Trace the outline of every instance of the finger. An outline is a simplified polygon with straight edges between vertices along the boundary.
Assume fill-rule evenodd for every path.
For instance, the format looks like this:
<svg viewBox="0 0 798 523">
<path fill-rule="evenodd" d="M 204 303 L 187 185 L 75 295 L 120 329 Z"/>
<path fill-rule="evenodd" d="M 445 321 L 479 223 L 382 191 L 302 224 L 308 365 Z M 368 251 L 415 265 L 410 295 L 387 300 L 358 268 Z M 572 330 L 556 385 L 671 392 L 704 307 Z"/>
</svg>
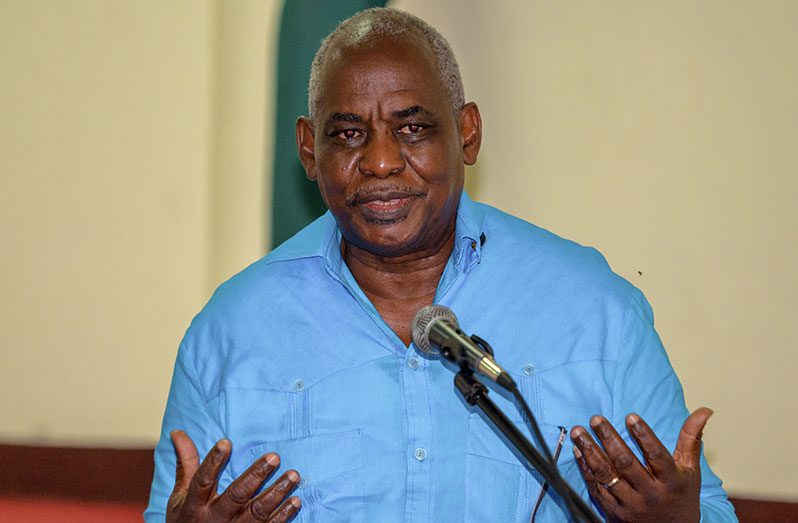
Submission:
<svg viewBox="0 0 798 523">
<path fill-rule="evenodd" d="M 235 479 L 215 502 L 216 508 L 215 512 L 220 515 L 224 515 L 228 519 L 237 514 L 251 501 L 253 496 L 268 477 L 276 470 L 280 463 L 279 455 L 270 452 L 256 460 L 245 472 Z"/>
<path fill-rule="evenodd" d="M 593 488 L 600 485 L 593 475 L 592 471 L 590 470 L 585 461 L 584 457 L 582 453 L 576 445 L 574 445 L 573 450 L 574 456 L 580 472 L 583 478 L 589 489 Z"/>
<path fill-rule="evenodd" d="M 601 416 L 593 416 L 590 421 L 591 426 L 598 437 L 618 476 L 626 481 L 635 491 L 643 491 L 651 487 L 653 478 L 629 448 L 623 439 L 608 420 Z"/>
<path fill-rule="evenodd" d="M 249 512 L 251 517 L 250 521 L 266 521 L 274 514 L 280 511 L 278 509 L 288 495 L 296 488 L 300 480 L 300 475 L 293 469 L 285 472 L 281 477 L 254 499 L 252 501 L 249 506 Z"/>
<path fill-rule="evenodd" d="M 677 470 L 674 460 L 670 453 L 646 422 L 636 414 L 627 415 L 626 422 L 630 432 L 634 438 L 644 456 L 647 465 L 652 475 L 660 481 L 668 481 L 672 479 Z"/>
<path fill-rule="evenodd" d="M 175 430 L 170 433 L 170 437 L 176 454 L 176 476 L 174 492 L 184 491 L 187 490 L 191 480 L 199 466 L 199 456 L 196 447 L 190 437 L 183 430 Z"/>
<path fill-rule="evenodd" d="M 220 472 L 230 456 L 231 448 L 230 441 L 223 439 L 218 441 L 208 453 L 205 458 L 199 466 L 189 486 L 186 502 L 189 506 L 206 504 L 214 496 Z"/>
<path fill-rule="evenodd" d="M 271 523 L 283 523 L 291 520 L 301 508 L 301 502 L 299 498 L 295 497 L 291 497 L 274 512 L 268 521 Z"/>
<path fill-rule="evenodd" d="M 601 506 L 605 513 L 614 513 L 619 509 L 618 502 L 615 498 L 596 478 L 592 471 L 589 467 L 583 454 L 580 450 L 577 444 L 575 444 L 573 450 L 579 470 L 587 486 L 590 496 Z M 572 438 L 574 433 L 572 429 Z"/>
<path fill-rule="evenodd" d="M 602 484 L 606 484 L 613 480 L 617 475 L 609 459 L 602 449 L 598 446 L 592 438 L 583 427 L 575 427 L 571 432 L 573 440 L 583 454 L 583 458 L 595 479 Z"/>
<path fill-rule="evenodd" d="M 714 412 L 710 408 L 702 407 L 695 411 L 689 416 L 682 426 L 673 456 L 674 460 L 681 466 L 694 469 L 699 467 L 701 451 L 701 439 L 707 422 Z"/>
</svg>

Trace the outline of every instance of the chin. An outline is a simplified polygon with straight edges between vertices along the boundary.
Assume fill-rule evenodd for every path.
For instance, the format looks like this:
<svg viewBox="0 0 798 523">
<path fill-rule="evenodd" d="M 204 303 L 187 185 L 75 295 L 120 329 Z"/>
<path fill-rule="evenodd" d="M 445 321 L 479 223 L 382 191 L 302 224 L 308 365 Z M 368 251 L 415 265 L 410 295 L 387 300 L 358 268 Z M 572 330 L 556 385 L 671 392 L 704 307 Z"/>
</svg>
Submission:
<svg viewBox="0 0 798 523">
<path fill-rule="evenodd" d="M 362 241 L 354 245 L 356 245 L 360 248 L 380 257 L 397 257 L 410 254 L 416 251 L 413 245 L 406 242 L 378 242 Z"/>
<path fill-rule="evenodd" d="M 349 243 L 361 249 L 381 257 L 397 257 L 411 254 L 419 250 L 418 245 L 418 237 L 410 234 L 395 234 L 400 231 L 390 231 L 391 228 L 396 228 L 397 223 L 379 223 L 371 226 L 380 229 L 377 234 L 356 234 L 350 235 L 346 238 Z"/>
</svg>

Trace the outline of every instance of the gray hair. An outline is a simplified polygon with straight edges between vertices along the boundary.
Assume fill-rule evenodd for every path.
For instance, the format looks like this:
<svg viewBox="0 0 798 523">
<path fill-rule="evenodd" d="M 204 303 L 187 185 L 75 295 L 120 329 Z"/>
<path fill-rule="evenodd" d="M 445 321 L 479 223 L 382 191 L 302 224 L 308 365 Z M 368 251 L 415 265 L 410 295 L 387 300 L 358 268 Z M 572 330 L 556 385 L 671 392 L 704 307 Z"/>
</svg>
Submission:
<svg viewBox="0 0 798 523">
<path fill-rule="evenodd" d="M 391 8 L 371 8 L 359 12 L 342 22 L 323 41 L 312 62 L 308 87 L 308 109 L 310 120 L 315 121 L 319 104 L 321 72 L 328 59 L 334 44 L 340 41 L 351 43 L 355 43 L 373 35 L 394 36 L 411 31 L 417 32 L 425 38 L 436 58 L 441 82 L 448 94 L 454 114 L 458 113 L 465 103 L 463 84 L 458 65 L 450 46 L 444 37 L 433 27 L 421 19 L 406 12 Z"/>
</svg>

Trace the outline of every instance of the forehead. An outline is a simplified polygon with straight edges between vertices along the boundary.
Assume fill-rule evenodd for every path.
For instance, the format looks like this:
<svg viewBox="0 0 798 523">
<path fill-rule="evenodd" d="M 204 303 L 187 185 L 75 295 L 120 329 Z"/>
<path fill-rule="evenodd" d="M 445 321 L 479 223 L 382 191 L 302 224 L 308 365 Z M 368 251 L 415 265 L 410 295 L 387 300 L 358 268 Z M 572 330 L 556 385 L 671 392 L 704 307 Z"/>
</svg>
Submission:
<svg viewBox="0 0 798 523">
<path fill-rule="evenodd" d="M 365 40 L 338 47 L 324 66 L 321 75 L 319 103 L 320 117 L 332 112 L 353 111 L 359 107 L 362 111 L 375 104 L 381 105 L 411 104 L 434 108 L 448 104 L 448 98 L 438 73 L 436 57 L 422 36 L 410 32 L 388 36 L 375 36 Z"/>
</svg>

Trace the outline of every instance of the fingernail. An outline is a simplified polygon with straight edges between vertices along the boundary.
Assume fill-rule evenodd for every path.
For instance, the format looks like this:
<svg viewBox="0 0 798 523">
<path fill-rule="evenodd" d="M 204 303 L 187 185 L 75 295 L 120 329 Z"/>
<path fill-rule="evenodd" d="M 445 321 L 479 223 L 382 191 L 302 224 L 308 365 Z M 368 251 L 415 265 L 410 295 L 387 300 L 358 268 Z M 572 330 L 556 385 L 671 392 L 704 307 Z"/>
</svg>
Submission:
<svg viewBox="0 0 798 523">
<path fill-rule="evenodd" d="M 275 467 L 279 465 L 280 461 L 279 456 L 275 454 L 271 453 L 266 456 L 266 462 L 271 466 Z"/>
<path fill-rule="evenodd" d="M 599 416 L 592 416 L 590 420 L 590 426 L 595 429 L 596 428 L 600 426 L 603 420 L 603 418 Z"/>
<path fill-rule="evenodd" d="M 572 433 L 572 440 L 575 445 L 583 446 L 588 447 L 589 443 L 584 431 L 581 431 L 577 433 Z"/>
<path fill-rule="evenodd" d="M 300 499 L 296 497 L 293 497 L 289 499 L 289 500 L 292 506 L 298 509 L 301 507 L 301 503 Z"/>
<path fill-rule="evenodd" d="M 229 440 L 225 439 L 220 439 L 216 444 L 216 453 L 220 455 L 226 453 L 230 448 L 230 444 Z"/>
<path fill-rule="evenodd" d="M 583 446 L 587 445 L 586 429 L 579 427 L 572 430 L 571 435 L 573 441 Z"/>
<path fill-rule="evenodd" d="M 286 474 L 287 478 L 293 483 L 297 483 L 298 482 L 300 478 L 298 473 L 294 470 L 289 470 Z"/>
<path fill-rule="evenodd" d="M 575 455 L 576 459 L 581 459 L 582 455 L 582 454 L 578 447 L 574 446 L 573 449 L 574 457 Z"/>
</svg>

